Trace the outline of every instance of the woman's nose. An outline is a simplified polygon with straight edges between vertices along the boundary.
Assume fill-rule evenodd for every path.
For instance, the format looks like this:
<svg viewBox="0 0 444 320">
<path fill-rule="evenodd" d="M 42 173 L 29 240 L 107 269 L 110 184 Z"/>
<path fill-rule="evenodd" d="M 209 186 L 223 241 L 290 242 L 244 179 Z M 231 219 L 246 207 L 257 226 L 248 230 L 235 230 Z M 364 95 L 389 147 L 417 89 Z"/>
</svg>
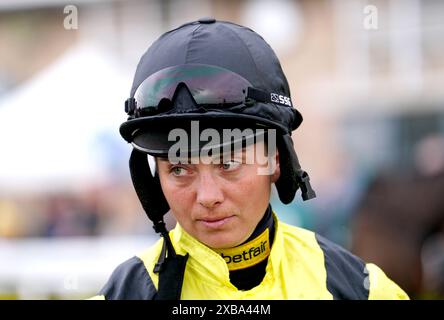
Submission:
<svg viewBox="0 0 444 320">
<path fill-rule="evenodd" d="M 205 172 L 200 175 L 198 182 L 197 189 L 197 202 L 203 206 L 207 208 L 211 209 L 223 202 L 224 196 L 222 191 L 219 185 L 213 176 L 212 172 Z"/>
</svg>

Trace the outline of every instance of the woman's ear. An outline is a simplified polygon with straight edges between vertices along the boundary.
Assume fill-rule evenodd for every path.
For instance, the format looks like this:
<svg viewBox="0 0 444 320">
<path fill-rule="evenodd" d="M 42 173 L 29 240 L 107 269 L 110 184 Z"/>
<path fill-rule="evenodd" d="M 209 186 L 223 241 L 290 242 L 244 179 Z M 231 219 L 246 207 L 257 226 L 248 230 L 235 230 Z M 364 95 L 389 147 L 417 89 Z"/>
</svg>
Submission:
<svg viewBox="0 0 444 320">
<path fill-rule="evenodd" d="M 275 160 L 275 168 L 274 172 L 271 176 L 271 182 L 274 183 L 279 179 L 280 175 L 280 169 L 279 156 L 279 152 L 277 148 L 276 147 Z"/>
</svg>

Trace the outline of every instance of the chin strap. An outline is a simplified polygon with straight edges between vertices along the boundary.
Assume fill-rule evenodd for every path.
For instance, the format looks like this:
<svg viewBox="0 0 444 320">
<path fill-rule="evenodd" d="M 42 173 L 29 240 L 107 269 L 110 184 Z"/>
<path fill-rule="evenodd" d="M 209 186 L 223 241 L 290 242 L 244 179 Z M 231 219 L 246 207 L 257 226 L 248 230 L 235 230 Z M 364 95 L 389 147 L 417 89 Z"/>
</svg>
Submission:
<svg viewBox="0 0 444 320">
<path fill-rule="evenodd" d="M 161 253 L 153 271 L 155 273 L 159 273 L 158 291 L 154 299 L 155 300 L 180 300 L 186 264 L 188 257 L 188 253 L 184 256 L 176 254 L 176 253 L 170 239 L 168 231 L 166 229 L 164 222 L 163 222 L 154 227 L 156 232 L 160 233 L 163 238 L 163 243 Z"/>
<path fill-rule="evenodd" d="M 147 155 L 133 148 L 130 158 L 129 164 L 132 181 L 137 195 L 147 216 L 153 223 L 154 230 L 162 236 L 163 242 L 161 253 L 153 271 L 159 274 L 158 292 L 154 300 L 180 300 L 183 279 L 188 255 L 183 256 L 176 254 L 167 230 L 165 224 L 163 217 L 168 212 L 169 208 L 168 204 L 163 194 L 158 175 L 151 176 Z"/>
</svg>

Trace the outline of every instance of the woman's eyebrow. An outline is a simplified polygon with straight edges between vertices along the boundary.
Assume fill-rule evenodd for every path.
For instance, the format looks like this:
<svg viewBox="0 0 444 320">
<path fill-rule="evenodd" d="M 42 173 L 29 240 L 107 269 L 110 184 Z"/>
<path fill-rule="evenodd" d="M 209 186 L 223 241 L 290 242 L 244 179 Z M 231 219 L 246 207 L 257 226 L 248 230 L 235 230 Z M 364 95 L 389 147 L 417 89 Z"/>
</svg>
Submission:
<svg viewBox="0 0 444 320">
<path fill-rule="evenodd" d="M 210 155 L 210 156 L 213 160 L 217 160 L 216 159 L 220 161 L 224 159 L 230 159 L 236 156 L 241 156 L 244 161 L 246 157 L 246 148 L 245 146 L 240 149 L 232 150 L 228 152 L 223 153 L 223 152 L 217 154 Z M 156 159 L 164 163 L 171 163 L 168 157 L 156 157 Z M 181 159 L 180 158 L 177 164 L 188 164 L 192 163 L 190 157 L 185 161 L 181 161 Z"/>
<path fill-rule="evenodd" d="M 190 164 L 191 162 L 191 158 L 189 158 L 184 161 L 184 159 L 174 159 L 176 160 L 174 164 Z M 162 162 L 172 164 L 168 157 L 158 157 L 157 159 Z"/>
<path fill-rule="evenodd" d="M 219 154 L 219 156 L 214 156 L 214 158 L 221 160 L 226 159 L 230 159 L 237 156 L 241 156 L 242 159 L 245 159 L 246 155 L 246 148 L 244 147 L 241 149 Z"/>
</svg>

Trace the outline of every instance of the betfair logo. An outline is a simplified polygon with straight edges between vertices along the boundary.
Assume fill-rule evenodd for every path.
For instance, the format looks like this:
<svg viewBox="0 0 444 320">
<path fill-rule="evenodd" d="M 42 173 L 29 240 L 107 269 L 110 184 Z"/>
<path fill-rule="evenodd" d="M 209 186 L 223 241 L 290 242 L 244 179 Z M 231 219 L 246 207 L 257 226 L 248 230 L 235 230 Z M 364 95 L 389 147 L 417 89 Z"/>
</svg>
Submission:
<svg viewBox="0 0 444 320">
<path fill-rule="evenodd" d="M 268 229 L 266 229 L 261 235 L 247 243 L 243 245 L 234 248 L 226 249 L 221 249 L 217 250 L 218 252 L 227 264 L 230 271 L 242 269 L 255 265 L 260 262 L 266 259 L 270 253 L 270 249 L 268 237 Z"/>
<path fill-rule="evenodd" d="M 267 242 L 268 241 L 263 241 L 259 247 L 251 247 L 248 251 L 243 251 L 242 254 L 238 254 L 233 256 L 225 255 L 222 252 L 221 255 L 228 264 L 231 263 L 241 263 L 242 261 L 246 261 L 250 260 L 255 257 L 259 256 L 260 254 L 265 252 L 265 246 Z"/>
</svg>

